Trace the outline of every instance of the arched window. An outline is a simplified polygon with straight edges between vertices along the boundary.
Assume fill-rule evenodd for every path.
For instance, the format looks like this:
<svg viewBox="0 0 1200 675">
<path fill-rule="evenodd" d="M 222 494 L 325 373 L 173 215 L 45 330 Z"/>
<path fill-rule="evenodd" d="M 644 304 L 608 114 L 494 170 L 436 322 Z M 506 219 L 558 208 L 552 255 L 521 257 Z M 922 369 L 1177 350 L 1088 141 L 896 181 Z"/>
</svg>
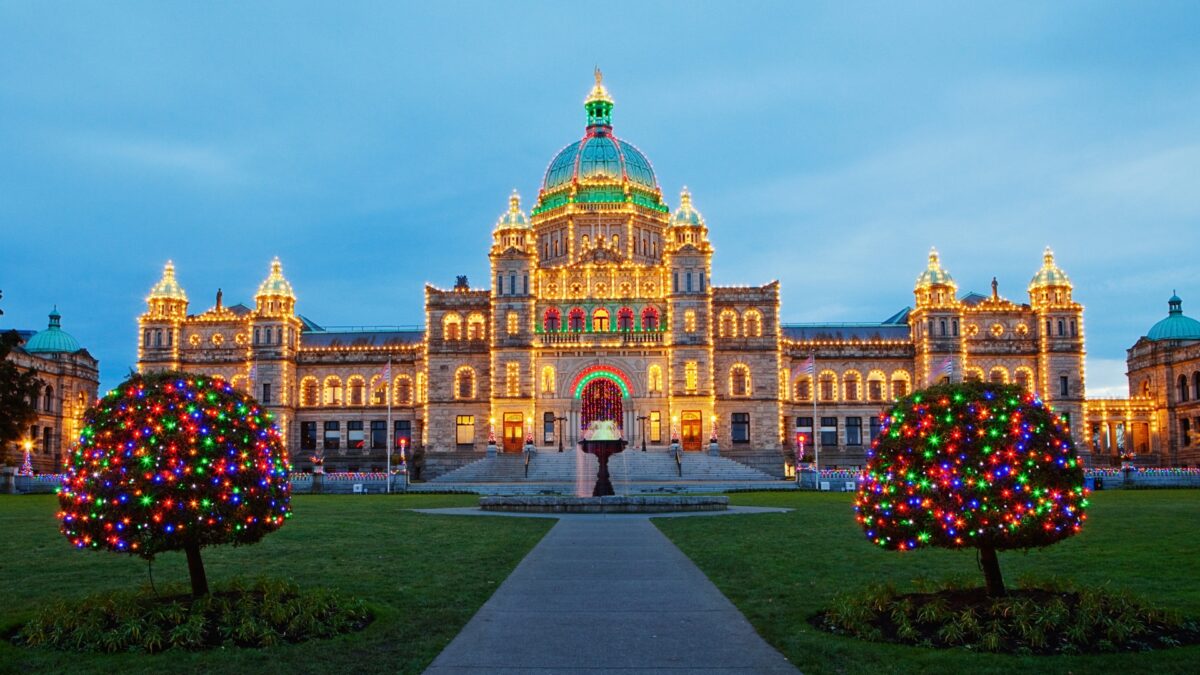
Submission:
<svg viewBox="0 0 1200 675">
<path fill-rule="evenodd" d="M 568 318 L 569 327 L 570 331 L 579 332 L 584 330 L 585 316 L 583 309 L 578 307 L 570 310 Z"/>
<path fill-rule="evenodd" d="M 365 404 L 365 382 L 362 377 L 357 375 L 349 378 L 347 384 L 349 399 L 349 405 L 356 406 L 361 406 Z"/>
<path fill-rule="evenodd" d="M 368 389 L 370 393 L 370 405 L 383 406 L 387 405 L 388 399 L 388 389 L 387 382 L 383 379 L 382 375 L 377 374 L 372 377 L 369 384 Z"/>
<path fill-rule="evenodd" d="M 506 395 L 513 397 L 520 396 L 521 392 L 520 375 L 520 364 L 516 361 L 509 361 L 505 363 L 506 380 L 505 378 Z"/>
<path fill-rule="evenodd" d="M 725 309 L 719 314 L 718 333 L 719 337 L 726 338 L 732 338 L 737 336 L 737 315 L 732 309 Z"/>
<path fill-rule="evenodd" d="M 1006 384 L 1008 381 L 1008 373 L 1006 369 L 1000 366 L 997 366 L 992 368 L 989 374 L 989 381 L 994 384 Z"/>
<path fill-rule="evenodd" d="M 48 385 L 45 390 L 44 397 L 44 403 L 43 407 L 46 412 L 54 412 L 53 387 Z M 1197 377 L 1200 377 L 1199 373 Z"/>
<path fill-rule="evenodd" d="M 1193 382 L 1192 391 L 1194 395 L 1198 398 L 1200 398 L 1200 372 L 1194 372 L 1192 380 Z"/>
<path fill-rule="evenodd" d="M 689 309 L 684 311 L 684 331 L 690 333 L 696 332 L 697 328 L 696 311 Z"/>
<path fill-rule="evenodd" d="M 811 378 L 806 375 L 797 378 L 793 384 L 794 400 L 799 401 L 807 401 L 811 400 L 812 393 L 811 384 Z"/>
<path fill-rule="evenodd" d="M 965 367 L 963 374 L 963 378 L 965 382 L 984 382 L 984 374 L 981 368 L 975 367 Z M 949 379 L 943 376 L 943 380 Z"/>
<path fill-rule="evenodd" d="M 587 251 L 590 247 L 590 238 L 588 234 L 584 234 L 582 237 L 582 250 Z"/>
<path fill-rule="evenodd" d="M 443 318 L 442 326 L 443 328 L 443 339 L 448 340 L 457 340 L 462 339 L 462 321 L 460 316 L 456 313 L 448 313 Z"/>
<path fill-rule="evenodd" d="M 315 377 L 305 377 L 302 381 L 300 386 L 301 394 L 301 406 L 314 406 L 318 405 L 318 383 Z"/>
<path fill-rule="evenodd" d="M 396 406 L 408 406 L 413 404 L 413 391 L 412 382 L 408 375 L 399 375 L 394 379 L 393 388 L 393 400 Z"/>
<path fill-rule="evenodd" d="M 885 389 L 885 374 L 881 371 L 872 371 L 868 374 L 867 385 L 867 397 L 870 402 L 880 402 L 884 399 Z"/>
<path fill-rule="evenodd" d="M 685 361 L 685 391 L 692 393 L 698 391 L 698 363 L 695 361 Z"/>
<path fill-rule="evenodd" d="M 632 308 L 624 307 L 618 310 L 617 323 L 618 331 L 631 331 L 634 327 L 634 314 Z"/>
<path fill-rule="evenodd" d="M 939 320 L 940 334 L 942 336 L 947 336 L 947 326 L 945 320 Z"/>
<path fill-rule="evenodd" d="M 819 396 L 821 401 L 836 401 L 836 374 L 831 371 L 826 371 L 821 373 L 818 381 L 819 387 Z"/>
<path fill-rule="evenodd" d="M 592 322 L 592 332 L 608 332 L 610 329 L 610 316 L 608 310 L 600 307 L 593 311 Z"/>
<path fill-rule="evenodd" d="M 1058 337 L 1065 336 L 1065 330 L 1064 323 L 1060 318 L 1057 322 Z"/>
<path fill-rule="evenodd" d="M 518 312 L 509 311 L 506 316 L 506 326 L 507 334 L 511 336 L 519 334 L 520 325 Z"/>
<path fill-rule="evenodd" d="M 1014 372 L 1014 382 L 1026 391 L 1032 391 L 1032 373 L 1028 368 L 1020 367 Z"/>
<path fill-rule="evenodd" d="M 845 373 L 843 377 L 844 392 L 845 396 L 843 400 L 852 402 L 860 400 L 860 391 L 861 375 L 856 371 L 850 371 Z"/>
<path fill-rule="evenodd" d="M 647 307 L 643 309 L 641 317 L 642 321 L 642 330 L 647 331 L 657 331 L 659 328 L 659 317 L 658 310 L 653 307 Z"/>
<path fill-rule="evenodd" d="M 652 393 L 661 393 L 663 388 L 663 376 L 661 367 L 656 364 L 650 366 L 648 370 L 648 390 Z"/>
<path fill-rule="evenodd" d="M 461 400 L 470 400 L 475 398 L 475 374 L 473 369 L 469 366 L 462 366 L 455 372 L 455 388 L 454 390 L 455 398 Z"/>
<path fill-rule="evenodd" d="M 414 396 L 417 404 L 423 403 L 427 400 L 428 388 L 424 372 L 418 372 L 416 375 Z"/>
<path fill-rule="evenodd" d="M 249 393 L 249 378 L 245 375 L 236 375 L 231 378 L 230 383 L 234 389 L 240 392 Z"/>
<path fill-rule="evenodd" d="M 323 403 L 326 405 L 342 405 L 343 400 L 342 391 L 342 381 L 336 376 L 332 375 L 325 378 L 323 386 Z"/>
<path fill-rule="evenodd" d="M 485 320 L 483 314 L 476 312 L 469 315 L 467 320 L 468 328 L 468 339 L 473 340 L 481 340 L 485 339 Z"/>
<path fill-rule="evenodd" d="M 555 308 L 548 308 L 544 314 L 543 325 L 545 332 L 558 332 L 561 328 L 561 316 L 559 310 Z"/>
<path fill-rule="evenodd" d="M 541 379 L 541 390 L 543 394 L 550 395 L 554 395 L 556 391 L 556 374 L 554 366 L 544 366 L 542 370 Z"/>
<path fill-rule="evenodd" d="M 740 397 L 745 397 L 750 395 L 751 388 L 749 368 L 743 364 L 735 364 L 730 371 L 729 390 L 731 396 Z"/>
<path fill-rule="evenodd" d="M 743 334 L 747 337 L 761 337 L 762 333 L 762 314 L 756 309 L 749 309 L 743 315 L 743 319 L 744 329 Z"/>
<path fill-rule="evenodd" d="M 1151 392 L 1150 384 L 1150 380 L 1144 380 L 1142 384 L 1142 396 L 1149 396 Z"/>
<path fill-rule="evenodd" d="M 908 395 L 910 388 L 911 377 L 907 371 L 903 370 L 897 370 L 891 375 L 892 395 L 892 399 L 898 399 Z"/>
<path fill-rule="evenodd" d="M 1180 375 L 1178 378 L 1178 402 L 1187 402 L 1189 399 L 1188 380 L 1186 375 Z"/>
</svg>

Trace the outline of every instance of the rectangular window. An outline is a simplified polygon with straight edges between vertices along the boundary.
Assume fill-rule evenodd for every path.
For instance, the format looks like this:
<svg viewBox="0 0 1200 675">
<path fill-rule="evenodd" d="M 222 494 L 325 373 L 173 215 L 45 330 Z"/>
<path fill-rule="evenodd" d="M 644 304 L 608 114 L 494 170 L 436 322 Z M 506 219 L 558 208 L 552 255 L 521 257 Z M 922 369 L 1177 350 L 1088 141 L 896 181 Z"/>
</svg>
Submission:
<svg viewBox="0 0 1200 675">
<path fill-rule="evenodd" d="M 846 417 L 846 444 L 850 446 L 862 446 L 862 417 Z"/>
<path fill-rule="evenodd" d="M 705 287 L 705 274 L 702 270 L 699 274 L 699 291 L 704 293 Z"/>
<path fill-rule="evenodd" d="M 1190 431 L 1191 429 L 1190 420 L 1185 418 L 1180 420 L 1180 444 L 1184 447 L 1190 446 L 1191 442 L 1190 437 Z"/>
<path fill-rule="evenodd" d="M 516 295 L 516 274 L 509 274 L 509 284 L 510 294 Z"/>
<path fill-rule="evenodd" d="M 261 404 L 271 404 L 271 383 L 262 383 L 262 389 Z"/>
<path fill-rule="evenodd" d="M 545 412 L 543 419 L 543 443 L 547 445 L 553 444 L 555 441 L 555 424 L 556 420 L 554 412 Z"/>
<path fill-rule="evenodd" d="M 474 416 L 470 415 L 461 415 L 456 417 L 456 443 L 459 445 L 470 445 L 474 443 L 474 438 L 475 434 L 474 427 Z"/>
<path fill-rule="evenodd" d="M 1068 376 L 1060 376 L 1060 395 L 1065 396 L 1069 396 L 1069 381 Z"/>
<path fill-rule="evenodd" d="M 881 422 L 879 417 L 869 417 L 869 425 L 870 441 L 874 441 L 880 434 L 881 430 Z"/>
<path fill-rule="evenodd" d="M 822 447 L 832 447 L 838 445 L 837 430 L 837 417 L 821 417 L 821 443 Z"/>
<path fill-rule="evenodd" d="M 347 426 L 348 448 L 353 449 L 363 449 L 365 440 L 364 429 L 364 425 L 362 421 L 348 421 Z"/>
<path fill-rule="evenodd" d="M 412 424 L 411 420 L 394 420 L 394 447 L 397 448 L 403 447 L 408 448 L 412 448 Z"/>
<path fill-rule="evenodd" d="M 317 446 L 317 430 L 315 421 L 303 421 L 301 424 L 301 437 L 300 441 L 302 450 L 315 450 Z"/>
<path fill-rule="evenodd" d="M 506 369 L 506 392 L 508 396 L 515 397 L 520 395 L 520 366 L 519 362 L 512 361 L 505 363 Z"/>
<path fill-rule="evenodd" d="M 503 275 L 499 273 L 497 275 L 497 295 L 503 295 Z"/>
<path fill-rule="evenodd" d="M 695 361 L 687 361 L 685 364 L 685 390 L 689 393 L 695 393 L 698 389 L 698 363 Z"/>
<path fill-rule="evenodd" d="M 528 296 L 529 290 L 529 278 L 527 273 L 523 277 L 523 294 Z"/>
<path fill-rule="evenodd" d="M 649 441 L 653 443 L 660 443 L 662 439 L 661 429 L 662 423 L 660 411 L 651 411 L 649 417 Z"/>
<path fill-rule="evenodd" d="M 690 293 L 693 289 L 693 276 L 691 270 L 686 273 L 686 291 Z"/>
<path fill-rule="evenodd" d="M 795 433 L 803 435 L 806 448 L 811 448 L 813 444 L 813 417 L 795 417 Z"/>
<path fill-rule="evenodd" d="M 336 421 L 326 421 L 324 424 L 324 436 L 323 445 L 324 449 L 338 449 L 340 446 L 340 423 Z"/>
<path fill-rule="evenodd" d="M 679 275 L 676 270 L 673 274 L 673 291 L 678 293 L 679 289 Z"/>
<path fill-rule="evenodd" d="M 386 449 L 387 445 L 387 431 L 386 420 L 374 420 L 370 422 L 371 438 L 371 449 Z"/>
<path fill-rule="evenodd" d="M 747 413 L 732 413 L 731 418 L 731 440 L 735 443 L 749 443 L 750 439 L 750 415 Z"/>
</svg>

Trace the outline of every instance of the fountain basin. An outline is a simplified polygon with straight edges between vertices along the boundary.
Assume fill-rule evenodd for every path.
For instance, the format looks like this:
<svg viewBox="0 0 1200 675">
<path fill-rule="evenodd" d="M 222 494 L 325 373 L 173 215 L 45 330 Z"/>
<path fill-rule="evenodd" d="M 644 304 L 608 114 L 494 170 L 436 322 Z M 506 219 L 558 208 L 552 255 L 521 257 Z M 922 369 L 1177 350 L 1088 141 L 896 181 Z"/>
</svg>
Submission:
<svg viewBox="0 0 1200 675">
<path fill-rule="evenodd" d="M 563 496 L 484 496 L 479 501 L 481 510 L 490 511 L 540 513 L 662 513 L 700 511 L 721 511 L 728 510 L 728 496 L 618 496 L 585 497 Z"/>
</svg>

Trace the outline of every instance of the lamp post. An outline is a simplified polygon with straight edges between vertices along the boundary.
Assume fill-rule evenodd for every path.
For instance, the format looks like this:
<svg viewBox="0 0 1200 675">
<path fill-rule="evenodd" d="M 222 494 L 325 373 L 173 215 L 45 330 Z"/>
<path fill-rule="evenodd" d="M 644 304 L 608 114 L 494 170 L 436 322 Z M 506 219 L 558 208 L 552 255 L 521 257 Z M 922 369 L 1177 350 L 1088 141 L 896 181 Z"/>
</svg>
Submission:
<svg viewBox="0 0 1200 675">
<path fill-rule="evenodd" d="M 641 438 L 641 452 L 647 452 L 646 439 L 646 432 L 645 428 L 646 422 L 649 418 L 648 415 L 641 415 L 636 418 L 641 424 L 640 428 Z"/>
<path fill-rule="evenodd" d="M 558 446 L 558 452 L 561 453 L 564 451 L 563 440 L 563 434 L 565 422 L 568 419 L 564 416 L 557 416 L 553 419 L 559 423 Z"/>
</svg>

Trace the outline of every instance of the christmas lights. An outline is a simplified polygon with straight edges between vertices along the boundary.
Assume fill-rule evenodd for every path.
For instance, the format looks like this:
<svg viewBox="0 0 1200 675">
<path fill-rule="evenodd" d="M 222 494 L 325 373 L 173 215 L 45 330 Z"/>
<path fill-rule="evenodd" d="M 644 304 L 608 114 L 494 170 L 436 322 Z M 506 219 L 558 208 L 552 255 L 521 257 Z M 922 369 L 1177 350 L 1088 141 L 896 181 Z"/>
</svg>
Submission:
<svg viewBox="0 0 1200 675">
<path fill-rule="evenodd" d="M 199 547 L 218 544 L 250 544 L 282 526 L 290 516 L 288 453 L 270 415 L 253 400 L 222 379 L 175 372 L 135 375 L 105 396 L 84 414 L 85 423 L 77 446 L 67 459 L 59 495 L 61 531 L 76 548 L 129 553 L 152 559 L 157 553 L 183 549 L 199 563 Z"/>
</svg>

